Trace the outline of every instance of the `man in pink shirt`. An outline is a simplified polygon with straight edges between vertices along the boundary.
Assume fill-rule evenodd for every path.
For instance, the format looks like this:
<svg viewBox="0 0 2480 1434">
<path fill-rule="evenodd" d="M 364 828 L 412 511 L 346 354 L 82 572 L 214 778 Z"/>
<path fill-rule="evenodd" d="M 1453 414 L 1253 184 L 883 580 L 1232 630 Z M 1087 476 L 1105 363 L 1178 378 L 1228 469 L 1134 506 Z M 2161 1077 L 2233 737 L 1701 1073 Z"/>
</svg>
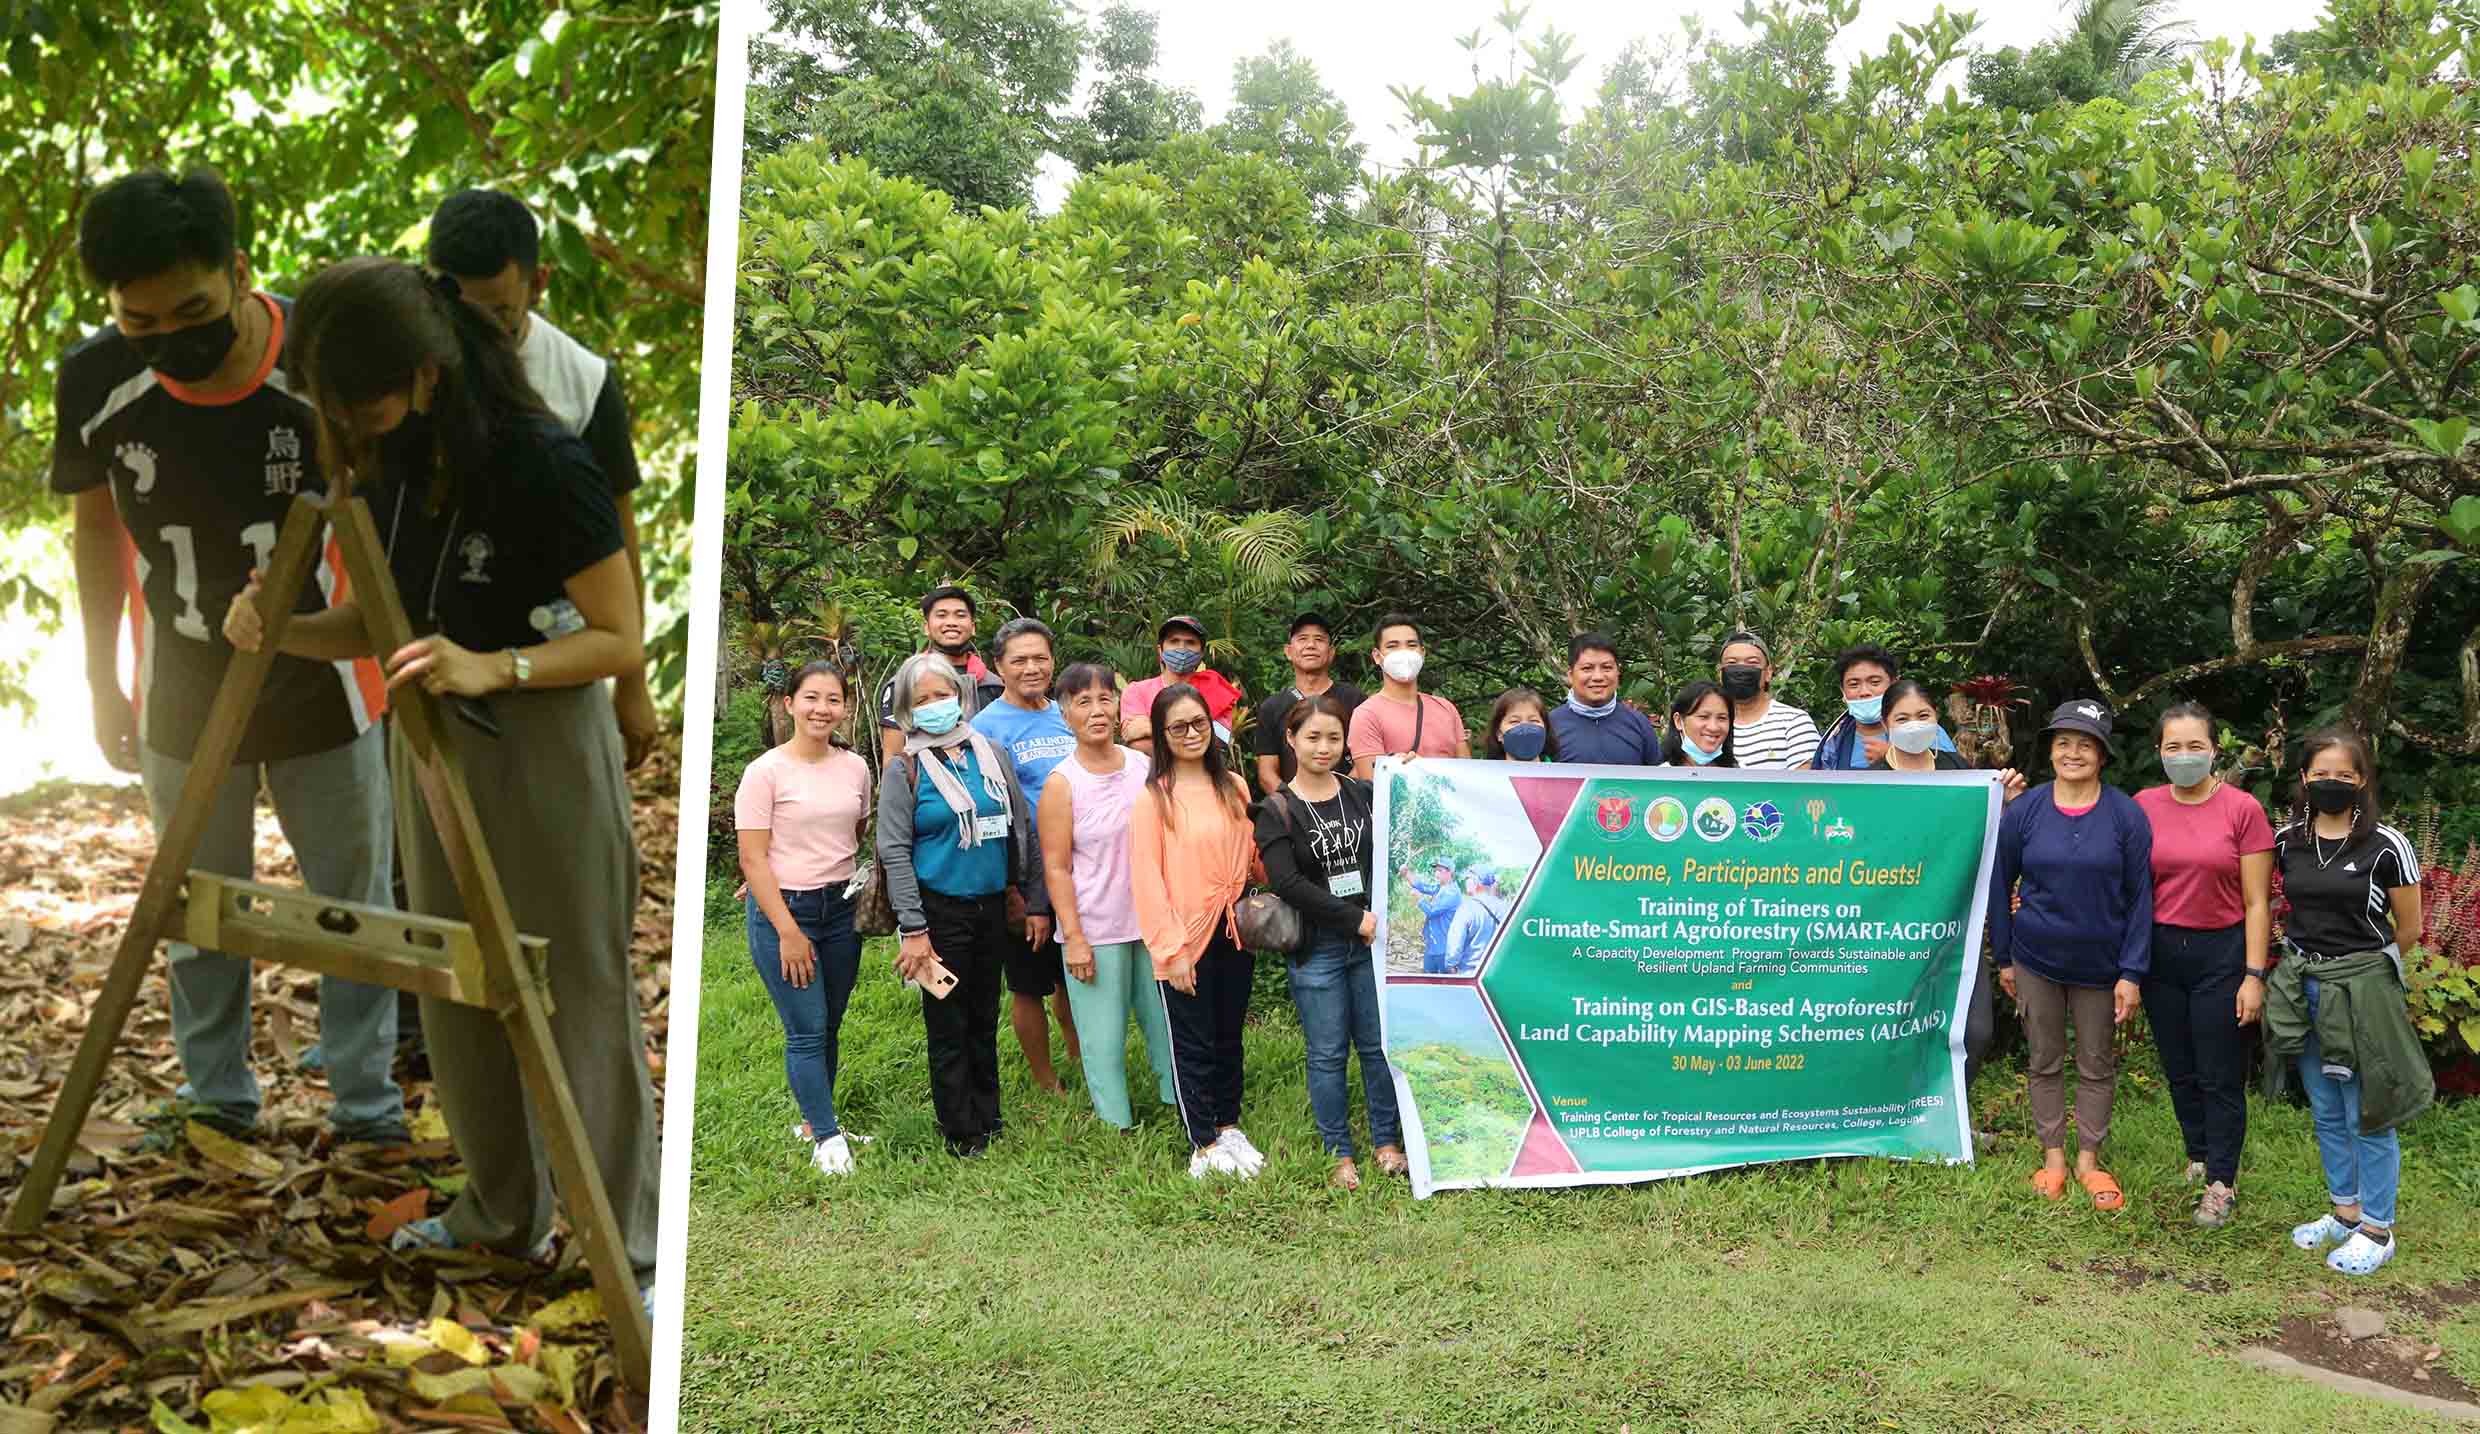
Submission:
<svg viewBox="0 0 2480 1434">
<path fill-rule="evenodd" d="M 1469 733 L 1459 712 L 1446 698 L 1420 692 L 1418 685 L 1425 657 L 1418 621 L 1404 613 L 1388 613 L 1378 623 L 1372 657 L 1384 677 L 1384 686 L 1354 709 L 1347 744 L 1357 772 L 1382 754 L 1408 759 L 1420 756 L 1467 758 L 1471 755 Z"/>
<path fill-rule="evenodd" d="M 1122 730 L 1124 743 L 1152 758 L 1151 715 L 1156 697 L 1168 686 L 1186 684 L 1195 687 L 1206 701 L 1217 741 L 1229 744 L 1234 715 L 1245 696 L 1239 684 L 1204 665 L 1206 634 L 1202 624 L 1193 616 L 1177 615 L 1165 619 L 1158 629 L 1158 674 L 1129 683 L 1122 696 Z"/>
</svg>

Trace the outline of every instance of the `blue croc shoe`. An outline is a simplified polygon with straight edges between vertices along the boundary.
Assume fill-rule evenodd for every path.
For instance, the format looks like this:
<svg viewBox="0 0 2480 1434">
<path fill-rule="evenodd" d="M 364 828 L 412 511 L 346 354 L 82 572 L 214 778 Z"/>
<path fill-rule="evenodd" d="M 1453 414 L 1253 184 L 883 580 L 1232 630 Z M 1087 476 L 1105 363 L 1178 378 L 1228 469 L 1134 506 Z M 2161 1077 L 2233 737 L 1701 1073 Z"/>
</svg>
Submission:
<svg viewBox="0 0 2480 1434">
<path fill-rule="evenodd" d="M 2329 1212 L 2317 1220 L 2296 1226 L 2291 1233 L 2292 1242 L 2300 1249 L 2313 1251 L 2332 1244 L 2341 1244 L 2357 1234 L 2356 1226 L 2346 1224 Z"/>
<path fill-rule="evenodd" d="M 2372 1274 L 2390 1260 L 2395 1254 L 2399 1241 L 2393 1238 L 2382 1242 L 2370 1239 L 2364 1232 L 2355 1232 L 2347 1241 L 2327 1256 L 2325 1262 L 2329 1268 L 2348 1276 L 2363 1277 Z"/>
</svg>

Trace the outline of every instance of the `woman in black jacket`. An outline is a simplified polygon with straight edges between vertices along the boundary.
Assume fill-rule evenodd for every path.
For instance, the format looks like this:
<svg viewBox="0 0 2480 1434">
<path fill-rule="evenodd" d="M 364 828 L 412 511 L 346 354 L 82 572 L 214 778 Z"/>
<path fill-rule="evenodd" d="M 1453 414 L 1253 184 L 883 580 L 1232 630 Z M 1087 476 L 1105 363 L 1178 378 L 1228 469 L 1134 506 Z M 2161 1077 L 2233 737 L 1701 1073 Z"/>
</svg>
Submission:
<svg viewBox="0 0 2480 1434">
<path fill-rule="evenodd" d="M 1322 1143 L 1336 1162 L 1330 1183 L 1351 1190 L 1360 1184 L 1350 1129 L 1346 1066 L 1352 1048 L 1358 1049 L 1373 1144 L 1381 1170 L 1396 1175 L 1407 1170 L 1395 1091 L 1380 1040 L 1378 999 L 1371 943 L 1378 929 L 1368 898 L 1372 877 L 1372 787 L 1365 781 L 1335 774 L 1348 740 L 1345 709 L 1330 696 L 1319 694 L 1298 700 L 1286 715 L 1286 735 L 1297 762 L 1296 775 L 1262 804 L 1255 820 L 1256 838 L 1273 891 L 1300 913 L 1304 927 L 1304 948 L 1289 959 L 1290 983 L 1306 1040 L 1310 1103 Z"/>
</svg>

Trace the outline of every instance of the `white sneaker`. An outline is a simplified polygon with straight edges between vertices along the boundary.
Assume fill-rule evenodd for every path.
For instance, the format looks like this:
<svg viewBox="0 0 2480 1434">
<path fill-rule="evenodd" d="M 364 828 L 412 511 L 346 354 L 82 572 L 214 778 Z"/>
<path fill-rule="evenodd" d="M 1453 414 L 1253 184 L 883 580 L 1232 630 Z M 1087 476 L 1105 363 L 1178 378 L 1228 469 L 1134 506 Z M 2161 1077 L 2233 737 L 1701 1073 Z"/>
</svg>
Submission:
<svg viewBox="0 0 2480 1434">
<path fill-rule="evenodd" d="M 1253 1175 L 1261 1171 L 1267 1158 L 1253 1145 L 1239 1128 L 1233 1127 L 1222 1131 L 1218 1137 L 1217 1146 L 1231 1152 L 1244 1174 Z"/>
<path fill-rule="evenodd" d="M 2196 1184 L 2204 1181 L 2206 1176 L 2206 1168 L 2203 1162 L 2190 1160 L 2185 1167 L 2182 1177 L 2182 1184 Z"/>
<path fill-rule="evenodd" d="M 1203 1180 L 1209 1174 L 1242 1175 L 1242 1171 L 1231 1151 L 1219 1144 L 1193 1152 L 1189 1170 L 1190 1178 Z"/>
<path fill-rule="evenodd" d="M 2364 1232 L 2354 1232 L 2348 1240 L 2328 1255 L 2325 1262 L 2329 1268 L 2349 1276 L 2366 1276 L 2372 1274 L 2394 1256 L 2400 1239 L 2390 1239 L 2381 1243 L 2371 1239 Z"/>
<path fill-rule="evenodd" d="M 805 1122 L 795 1122 L 788 1127 L 790 1138 L 805 1148 L 811 1147 L 815 1143 Z M 872 1142 L 873 1137 L 855 1132 L 847 1128 L 839 1133 L 853 1146 L 863 1146 Z"/>
<path fill-rule="evenodd" d="M 2290 1234 L 2294 1245 L 2304 1250 L 2316 1251 L 2326 1245 L 2343 1243 L 2357 1234 L 2356 1228 L 2344 1224 L 2329 1212 L 2317 1220 L 2296 1226 Z"/>
<path fill-rule="evenodd" d="M 820 1173 L 830 1175 L 848 1175 L 854 1172 L 855 1166 L 847 1138 L 840 1133 L 817 1143 L 813 1156 L 813 1165 Z"/>
</svg>

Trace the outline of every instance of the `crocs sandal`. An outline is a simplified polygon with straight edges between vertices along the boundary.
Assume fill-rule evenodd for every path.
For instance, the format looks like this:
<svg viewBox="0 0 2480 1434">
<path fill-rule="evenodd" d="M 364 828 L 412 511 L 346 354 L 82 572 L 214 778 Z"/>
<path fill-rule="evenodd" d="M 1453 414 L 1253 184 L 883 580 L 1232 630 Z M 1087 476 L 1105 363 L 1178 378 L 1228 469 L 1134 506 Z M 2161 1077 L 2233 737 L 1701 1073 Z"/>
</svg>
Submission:
<svg viewBox="0 0 2480 1434">
<path fill-rule="evenodd" d="M 2107 1212 L 2121 1209 L 2124 1203 L 2123 1193 L 2114 1178 L 2109 1172 L 2098 1169 L 2078 1176 L 2078 1182 L 2089 1192 L 2094 1210 Z"/>
<path fill-rule="evenodd" d="M 2046 1200 L 2055 1201 L 2062 1199 L 2067 1176 L 2065 1170 L 2053 1170 L 2045 1167 L 2034 1172 L 2031 1177 L 2031 1184 Z"/>
</svg>

